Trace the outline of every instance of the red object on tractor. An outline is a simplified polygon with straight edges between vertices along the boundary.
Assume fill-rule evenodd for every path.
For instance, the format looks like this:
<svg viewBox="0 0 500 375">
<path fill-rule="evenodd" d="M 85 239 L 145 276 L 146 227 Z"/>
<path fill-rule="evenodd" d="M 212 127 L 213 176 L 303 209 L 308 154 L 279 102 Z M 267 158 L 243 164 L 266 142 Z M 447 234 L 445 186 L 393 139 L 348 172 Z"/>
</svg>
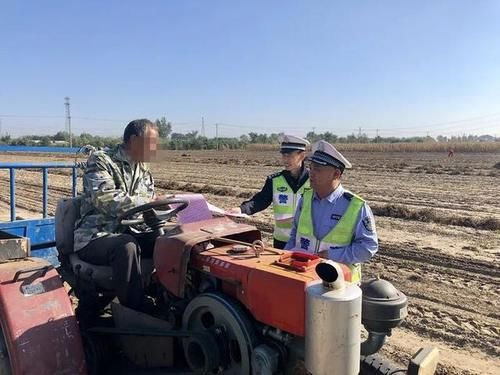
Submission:
<svg viewBox="0 0 500 375">
<path fill-rule="evenodd" d="M 0 263 L 0 306 L 1 326 L 3 333 L 3 338 L 8 349 L 11 369 L 13 374 L 38 375 L 51 375 L 55 373 L 63 374 L 86 374 L 86 368 L 79 328 L 69 299 L 58 274 L 51 264 L 41 258 L 23 258 Z"/>
</svg>

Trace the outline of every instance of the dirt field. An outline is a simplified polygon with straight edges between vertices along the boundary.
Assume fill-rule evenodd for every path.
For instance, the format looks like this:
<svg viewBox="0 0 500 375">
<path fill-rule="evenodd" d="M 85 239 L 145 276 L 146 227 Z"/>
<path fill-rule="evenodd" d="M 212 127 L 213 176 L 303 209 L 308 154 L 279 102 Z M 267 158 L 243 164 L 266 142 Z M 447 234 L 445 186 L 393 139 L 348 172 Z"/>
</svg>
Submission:
<svg viewBox="0 0 500 375">
<path fill-rule="evenodd" d="M 380 241 L 380 250 L 372 262 L 364 266 L 364 277 L 379 275 L 391 281 L 409 297 L 409 316 L 400 329 L 396 329 L 383 350 L 398 362 L 406 362 L 408 357 L 418 346 L 429 345 L 438 346 L 441 351 L 440 374 L 500 374 L 500 169 L 493 168 L 500 160 L 500 154 L 484 153 L 460 153 L 448 159 L 445 153 L 373 153 L 347 152 L 346 155 L 355 167 L 344 175 L 344 186 L 368 200 L 376 215 L 376 223 Z M 161 160 L 152 166 L 159 192 L 202 192 L 212 204 L 227 208 L 235 206 L 258 190 L 263 184 L 265 176 L 281 168 L 276 153 L 265 151 L 204 151 L 171 151 L 162 153 Z M 18 215 L 26 217 L 41 211 L 41 173 L 34 171 L 18 171 L 17 200 L 19 208 Z M 57 197 L 70 194 L 70 179 L 60 172 L 50 174 L 49 210 L 53 212 Z M 8 172 L 0 171 L 0 219 L 8 218 Z M 37 155 L 12 155 L 2 154 L 0 161 L 28 161 L 71 160 L 71 158 Z M 268 238 L 272 227 L 272 213 L 269 209 L 252 217 L 250 221 L 256 224 Z"/>
</svg>

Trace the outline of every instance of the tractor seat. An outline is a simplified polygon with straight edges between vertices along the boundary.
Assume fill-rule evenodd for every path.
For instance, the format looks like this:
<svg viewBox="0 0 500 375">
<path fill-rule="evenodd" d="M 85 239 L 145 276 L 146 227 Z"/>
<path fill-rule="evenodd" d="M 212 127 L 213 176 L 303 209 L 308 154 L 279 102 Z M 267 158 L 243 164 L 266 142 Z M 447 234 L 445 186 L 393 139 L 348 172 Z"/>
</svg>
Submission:
<svg viewBox="0 0 500 375">
<path fill-rule="evenodd" d="M 55 214 L 55 224 L 56 246 L 59 254 L 67 257 L 69 264 L 74 275 L 82 279 L 83 281 L 94 282 L 96 286 L 105 290 L 113 290 L 112 273 L 111 267 L 92 264 L 84 261 L 80 259 L 74 249 L 74 227 L 76 222 L 80 216 L 81 197 L 63 198 L 58 201 Z"/>
<path fill-rule="evenodd" d="M 74 250 L 74 226 L 80 215 L 81 196 L 75 198 L 63 198 L 58 201 L 55 214 L 55 224 L 56 246 L 59 254 L 67 256 L 72 271 L 75 276 L 81 278 L 83 281 L 94 282 L 98 288 L 108 291 L 113 291 L 112 269 L 110 266 L 96 265 L 82 260 Z M 154 267 L 152 259 L 141 259 L 141 268 L 144 275 L 151 275 L 153 271 Z"/>
<path fill-rule="evenodd" d="M 76 253 L 69 254 L 69 262 L 71 266 L 73 273 L 84 281 L 95 282 L 98 287 L 103 289 L 107 291 L 113 291 L 112 268 L 109 266 L 98 265 L 92 264 L 82 260 Z"/>
</svg>

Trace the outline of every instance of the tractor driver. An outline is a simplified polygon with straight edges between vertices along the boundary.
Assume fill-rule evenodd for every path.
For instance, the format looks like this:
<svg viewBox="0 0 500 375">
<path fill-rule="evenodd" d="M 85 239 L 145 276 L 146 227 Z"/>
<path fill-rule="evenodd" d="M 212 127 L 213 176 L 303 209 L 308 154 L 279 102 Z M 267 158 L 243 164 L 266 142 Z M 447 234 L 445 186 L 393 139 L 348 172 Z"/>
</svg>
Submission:
<svg viewBox="0 0 500 375">
<path fill-rule="evenodd" d="M 352 281 L 360 281 L 361 275 L 359 263 L 368 261 L 378 250 L 378 242 L 373 215 L 367 203 L 360 197 L 344 189 L 340 182 L 345 168 L 351 169 L 351 163 L 328 142 L 321 140 L 313 145 L 310 159 L 310 181 L 312 190 L 307 190 L 303 195 L 298 205 L 294 220 L 290 239 L 284 248 L 288 250 L 296 249 L 300 251 L 315 253 L 324 258 L 348 265 L 351 270 Z"/>
<path fill-rule="evenodd" d="M 275 222 L 273 236 L 273 246 L 279 249 L 283 249 L 290 237 L 290 233 L 295 212 L 300 196 L 309 186 L 309 171 L 304 165 L 305 153 L 306 147 L 310 144 L 307 140 L 291 135 L 283 135 L 281 139 L 280 152 L 282 156 L 282 160 L 285 170 L 273 174 L 268 176 L 261 191 L 256 194 L 249 200 L 244 202 L 238 207 L 232 208 L 227 212 L 237 214 L 241 213 L 252 215 L 266 209 L 272 202 Z"/>
<path fill-rule="evenodd" d="M 81 219 L 75 224 L 74 247 L 81 259 L 92 264 L 111 266 L 116 294 L 121 304 L 134 309 L 143 310 L 150 306 L 150 302 L 146 299 L 143 288 L 139 256 L 151 257 L 153 248 L 151 240 L 123 233 L 118 222 L 117 217 L 129 209 L 146 203 L 154 199 L 154 182 L 147 163 L 156 153 L 158 137 L 158 131 L 155 124 L 146 119 L 139 119 L 130 122 L 125 129 L 122 144 L 110 151 L 96 151 L 91 154 L 83 177 L 83 200 L 81 206 Z"/>
</svg>

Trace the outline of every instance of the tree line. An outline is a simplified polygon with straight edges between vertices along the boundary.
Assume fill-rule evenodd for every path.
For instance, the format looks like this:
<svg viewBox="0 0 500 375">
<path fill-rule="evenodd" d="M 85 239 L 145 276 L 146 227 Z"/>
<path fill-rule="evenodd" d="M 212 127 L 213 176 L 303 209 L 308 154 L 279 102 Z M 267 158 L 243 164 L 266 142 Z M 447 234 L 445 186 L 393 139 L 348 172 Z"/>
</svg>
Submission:
<svg viewBox="0 0 500 375">
<path fill-rule="evenodd" d="M 193 149 L 240 149 L 253 144 L 266 144 L 270 145 L 279 143 L 279 133 L 274 133 L 269 134 L 252 132 L 236 137 L 226 137 L 210 138 L 200 135 L 197 130 L 185 133 L 173 132 L 172 124 L 163 117 L 154 121 L 158 128 L 161 148 L 182 150 Z M 435 138 L 429 136 L 423 137 L 378 137 L 371 138 L 364 134 L 341 136 L 336 135 L 330 132 L 317 133 L 311 130 L 305 137 L 311 142 L 323 139 L 333 144 L 344 143 L 415 143 L 450 142 L 454 143 L 463 142 L 500 141 L 500 139 L 487 135 L 480 136 L 474 135 L 453 136 L 449 137 L 440 135 Z M 34 145 L 40 146 L 69 145 L 69 134 L 64 131 L 60 131 L 53 135 L 31 135 L 14 138 L 7 134 L 0 137 L 0 144 L 33 146 Z M 122 142 L 121 137 L 99 136 L 84 132 L 78 135 L 73 135 L 72 140 L 73 146 L 78 147 L 91 144 L 96 147 L 112 147 Z"/>
</svg>

